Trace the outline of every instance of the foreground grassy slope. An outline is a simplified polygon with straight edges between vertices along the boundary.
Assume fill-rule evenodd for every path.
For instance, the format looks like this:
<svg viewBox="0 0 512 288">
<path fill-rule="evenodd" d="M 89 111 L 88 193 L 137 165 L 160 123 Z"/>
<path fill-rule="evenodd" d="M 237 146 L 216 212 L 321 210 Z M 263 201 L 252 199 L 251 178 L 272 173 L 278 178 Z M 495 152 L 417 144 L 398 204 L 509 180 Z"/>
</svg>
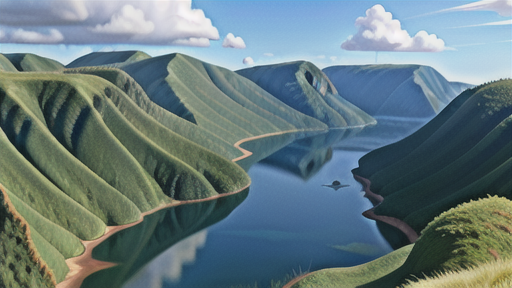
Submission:
<svg viewBox="0 0 512 288">
<path fill-rule="evenodd" d="M 41 260 L 39 253 L 35 247 L 32 239 L 34 236 L 25 220 L 16 210 L 10 200 L 4 187 L 0 184 L 0 252 L 2 256 L 2 261 L 0 267 L 0 287 L 55 287 L 56 280 L 54 275 L 45 262 Z"/>
<path fill-rule="evenodd" d="M 487 275 L 482 275 L 486 270 L 480 271 L 473 269 L 475 273 L 469 287 L 494 287 L 490 285 L 512 280 L 512 271 L 503 269 L 512 258 L 512 201 L 505 198 L 489 197 L 460 205 L 438 216 L 422 231 L 422 235 L 415 244 L 404 247 L 372 262 L 350 268 L 338 268 L 321 270 L 310 274 L 292 286 L 296 288 L 301 287 L 368 287 L 391 288 L 407 283 L 413 283 L 422 278 L 431 277 L 421 281 L 421 287 L 450 287 L 448 286 L 435 286 L 431 278 L 440 273 L 448 274 L 452 278 L 461 278 L 457 274 L 468 273 L 459 271 L 463 269 L 470 269 L 486 263 L 490 270 L 502 271 L 502 273 L 494 273 L 494 278 Z M 374 270 L 378 273 L 376 278 L 371 274 Z M 495 261 L 500 258 L 505 261 Z M 445 279 L 448 283 L 451 279 Z"/>
<path fill-rule="evenodd" d="M 294 62 L 248 68 L 237 71 L 237 73 L 249 79 L 291 107 L 305 114 L 321 121 L 331 127 L 340 127 L 366 125 L 374 123 L 374 119 L 364 112 L 340 96 L 335 88 L 325 74 L 318 68 L 310 62 L 300 61 Z"/>
<path fill-rule="evenodd" d="M 401 141 L 371 152 L 359 160 L 359 167 L 352 172 L 356 174 L 371 179 L 371 191 L 384 196 L 385 201 L 375 209 L 376 214 L 395 217 L 403 220 L 419 233 L 436 215 L 460 203 L 483 197 L 488 194 L 503 196 L 512 199 L 512 128 L 512 80 L 503 80 L 471 89 L 463 93 L 435 118 L 415 133 Z"/>
</svg>

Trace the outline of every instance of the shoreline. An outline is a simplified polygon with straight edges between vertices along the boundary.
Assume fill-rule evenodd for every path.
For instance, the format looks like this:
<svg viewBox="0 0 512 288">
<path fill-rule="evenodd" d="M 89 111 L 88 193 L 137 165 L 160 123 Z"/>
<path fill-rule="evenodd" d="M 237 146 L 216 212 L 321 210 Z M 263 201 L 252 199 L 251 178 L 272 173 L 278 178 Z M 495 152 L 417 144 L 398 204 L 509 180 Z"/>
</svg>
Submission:
<svg viewBox="0 0 512 288">
<path fill-rule="evenodd" d="M 390 225 L 398 229 L 404 233 L 407 237 L 410 243 L 414 243 L 418 239 L 419 235 L 405 222 L 397 218 L 388 216 L 378 215 L 374 213 L 374 209 L 384 201 L 384 197 L 375 193 L 370 190 L 371 181 L 368 179 L 353 173 L 353 176 L 355 180 L 362 184 L 363 190 L 365 193 L 364 197 L 368 198 L 374 207 L 370 209 L 363 212 L 362 215 L 367 218 L 373 220 L 382 222 Z"/>
<path fill-rule="evenodd" d="M 358 175 L 352 173 L 355 180 L 362 184 L 363 190 L 361 190 L 365 192 L 364 197 L 370 200 L 370 201 L 374 207 L 370 209 L 363 212 L 362 215 L 367 218 L 372 220 L 379 221 L 383 222 L 392 226 L 402 231 L 407 237 L 410 242 L 413 243 L 419 238 L 418 234 L 406 223 L 400 219 L 388 216 L 376 215 L 373 210 L 384 201 L 384 197 L 370 190 L 371 181 L 368 179 Z M 290 288 L 304 278 L 314 273 L 326 269 L 320 269 L 322 270 L 313 271 L 297 277 L 293 279 L 289 282 L 284 285 L 283 288 Z"/>
<path fill-rule="evenodd" d="M 88 241 L 80 240 L 84 247 L 84 252 L 78 256 L 66 259 L 65 261 L 69 269 L 65 279 L 56 285 L 57 288 L 70 288 L 79 287 L 88 276 L 98 271 L 116 266 L 118 263 L 107 262 L 96 260 L 92 258 L 92 250 L 112 235 L 118 232 L 136 225 L 142 222 L 145 216 L 149 215 L 163 209 L 189 204 L 209 201 L 236 194 L 250 187 L 252 182 L 250 178 L 248 184 L 238 190 L 201 199 L 187 200 L 181 201 L 173 199 L 170 203 L 164 204 L 142 213 L 140 219 L 134 222 L 128 224 L 113 226 L 107 226 L 103 235 L 96 239 Z M 331 129 L 346 129 L 363 128 L 372 124 L 365 124 L 363 125 L 351 126 L 347 127 L 320 129 L 313 129 L 291 130 L 270 133 L 244 138 L 232 145 L 244 154 L 231 160 L 233 163 L 249 157 L 254 153 L 239 146 L 243 143 L 268 137 L 282 135 L 292 133 L 323 132 L 327 132 Z"/>
</svg>

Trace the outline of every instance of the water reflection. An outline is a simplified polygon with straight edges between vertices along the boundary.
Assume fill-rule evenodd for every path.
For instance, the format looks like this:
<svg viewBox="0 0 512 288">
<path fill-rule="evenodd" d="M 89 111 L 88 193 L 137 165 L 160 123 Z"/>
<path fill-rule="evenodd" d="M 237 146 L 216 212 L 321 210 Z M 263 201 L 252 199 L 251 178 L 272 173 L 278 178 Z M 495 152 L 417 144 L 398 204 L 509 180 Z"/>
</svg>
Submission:
<svg viewBox="0 0 512 288">
<path fill-rule="evenodd" d="M 223 219 L 246 198 L 248 193 L 248 189 L 243 192 L 209 201 L 183 205 L 156 212 L 145 217 L 144 221 L 137 225 L 114 234 L 94 249 L 92 253 L 93 258 L 102 261 L 118 263 L 115 267 L 100 271 L 86 278 L 81 287 L 120 287 L 124 282 L 149 261 L 179 241 Z"/>
<path fill-rule="evenodd" d="M 352 136 L 359 132 L 359 129 L 333 129 L 326 133 L 312 136 L 297 140 L 265 158 L 260 162 L 285 170 L 306 180 L 316 174 L 325 163 L 332 159 L 333 152 L 332 145 Z"/>
<path fill-rule="evenodd" d="M 371 203 L 360 194 L 361 186 L 352 177 L 351 170 L 356 167 L 358 159 L 369 151 L 409 135 L 422 125 L 421 121 L 382 119 L 376 127 L 368 128 L 352 138 L 358 130 L 333 130 L 328 133 L 303 134 L 285 134 L 243 143 L 241 147 L 253 152 L 252 156 L 237 162 L 249 172 L 252 181 L 251 194 L 247 191 L 220 199 L 175 207 L 147 216 L 142 223 L 114 235 L 93 250 L 93 257 L 98 260 L 119 263 L 118 266 L 93 274 L 84 281 L 82 287 L 122 287 L 128 288 L 143 287 L 228 287 L 242 285 L 264 287 L 273 279 L 281 280 L 283 276 L 301 268 L 315 270 L 331 267 L 345 267 L 365 263 L 390 252 L 391 248 L 379 232 L 374 221 L 363 218 L 360 214 L 371 207 Z M 349 186 L 336 191 L 321 186 L 336 181 Z M 124 284 L 131 276 L 136 276 Z"/>
</svg>

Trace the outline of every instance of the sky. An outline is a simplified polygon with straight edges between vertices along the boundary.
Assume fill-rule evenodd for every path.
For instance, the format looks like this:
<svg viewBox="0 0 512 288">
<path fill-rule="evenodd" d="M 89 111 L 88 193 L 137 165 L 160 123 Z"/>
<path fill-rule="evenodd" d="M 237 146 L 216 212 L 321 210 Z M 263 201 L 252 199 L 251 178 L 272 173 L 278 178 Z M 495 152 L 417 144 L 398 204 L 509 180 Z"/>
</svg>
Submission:
<svg viewBox="0 0 512 288">
<path fill-rule="evenodd" d="M 154 56 L 178 52 L 233 70 L 254 66 L 301 60 L 309 61 L 321 68 L 336 65 L 395 64 L 419 64 L 432 66 L 449 80 L 477 84 L 502 78 L 512 78 L 512 0 L 456 1 L 376 1 L 246 0 L 217 1 L 213 0 L 141 0 L 137 1 L 107 0 L 103 1 L 87 0 L 0 0 L 0 53 L 34 53 L 67 64 L 78 57 L 92 52 L 105 51 L 140 50 Z"/>
</svg>

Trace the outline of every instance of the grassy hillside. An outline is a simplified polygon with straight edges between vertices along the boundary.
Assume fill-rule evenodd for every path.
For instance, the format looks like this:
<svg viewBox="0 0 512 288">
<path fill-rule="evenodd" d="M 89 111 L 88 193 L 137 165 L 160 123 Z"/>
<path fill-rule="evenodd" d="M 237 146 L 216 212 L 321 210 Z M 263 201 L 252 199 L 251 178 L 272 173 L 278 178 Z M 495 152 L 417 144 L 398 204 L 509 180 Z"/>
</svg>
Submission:
<svg viewBox="0 0 512 288">
<path fill-rule="evenodd" d="M 64 69 L 64 65 L 55 60 L 28 53 L 14 53 L 12 54 L 3 54 L 12 64 L 18 71 L 22 72 L 53 71 L 60 71 Z"/>
<path fill-rule="evenodd" d="M 107 65 L 114 66 L 133 63 L 143 59 L 152 58 L 149 55 L 141 51 L 115 51 L 113 52 L 94 52 L 83 56 L 76 59 L 67 65 L 66 64 L 66 68 L 73 68 L 91 66 L 102 66 Z"/>
<path fill-rule="evenodd" d="M 96 239 L 104 234 L 106 227 L 132 223 L 140 219 L 141 213 L 176 200 L 197 200 L 241 190 L 249 185 L 250 179 L 242 168 L 230 160 L 243 156 L 237 145 L 250 139 L 261 139 L 251 145 L 255 156 L 244 160 L 243 166 L 247 168 L 267 153 L 278 149 L 304 133 L 326 131 L 327 125 L 290 107 L 251 81 L 229 70 L 183 55 L 175 54 L 152 58 L 142 52 L 91 53 L 73 62 L 67 68 L 52 60 L 30 54 L 16 54 L 0 55 L 0 151 L 1 155 L 0 180 L 13 208 L 30 228 L 34 247 L 51 270 L 57 283 L 63 280 L 68 270 L 65 260 L 83 253 L 82 241 Z M 138 261 L 142 261 L 186 236 L 188 232 L 178 234 L 141 254 Z M 259 138 L 271 134 L 283 137 L 268 141 Z M 345 106 L 347 115 L 358 114 Z M 122 273 L 131 273 L 130 266 L 125 266 Z M 226 216 L 226 209 L 222 207 L 220 215 Z M 208 207 L 207 215 L 214 212 Z"/>
<path fill-rule="evenodd" d="M 450 82 L 434 69 L 428 66 L 412 65 L 345 65 L 328 67 L 322 70 L 331 80 L 340 95 L 372 116 L 387 116 L 431 118 L 441 111 L 447 104 L 464 90 L 472 85 L 456 82 Z"/>
<path fill-rule="evenodd" d="M 102 78 L 90 75 L 50 73 L 3 73 L 0 78 L 0 148 L 3 163 L 0 167 L 0 181 L 10 194 L 15 207 L 33 228 L 34 241 L 37 247 L 53 253 L 40 253 L 58 277 L 56 281 L 62 281 L 66 273 L 62 268 L 63 259 L 79 255 L 84 250 L 79 240 L 91 240 L 103 235 L 106 225 L 118 225 L 130 223 L 139 219 L 140 213 L 174 200 L 199 199 L 238 190 L 248 185 L 250 181 L 247 175 L 240 167 L 229 160 L 181 136 L 159 122 L 139 108 L 129 96 L 116 86 Z"/>
<path fill-rule="evenodd" d="M 356 267 L 327 269 L 314 272 L 290 286 L 295 288 L 304 287 L 367 287 L 390 288 L 397 287 L 408 282 L 410 287 L 507 287 L 508 286 L 492 286 L 508 283 L 512 280 L 512 272 L 504 268 L 509 267 L 512 259 L 512 201 L 505 198 L 489 197 L 460 205 L 438 216 L 422 231 L 422 235 L 415 244 L 404 247 L 376 260 Z M 432 280 L 441 274 L 445 274 L 444 279 L 445 286 L 435 286 L 437 281 Z M 454 282 L 465 282 L 470 286 L 455 286 Z M 486 269 L 472 269 L 485 264 Z M 468 278 L 470 272 L 462 269 L 471 269 L 472 275 Z M 464 281 L 461 277 L 467 277 Z M 452 286 L 446 284 L 452 282 Z M 495 271 L 486 275 L 490 271 Z"/>
<path fill-rule="evenodd" d="M 463 93 L 435 118 L 415 133 L 399 142 L 373 151 L 359 160 L 359 167 L 352 172 L 356 174 L 370 179 L 372 191 L 385 197 L 384 203 L 375 208 L 376 214 L 394 217 L 403 220 L 419 233 L 436 215 L 458 204 L 490 194 L 502 196 L 512 199 L 512 128 L 512 80 L 503 80 L 474 88 Z"/>
<path fill-rule="evenodd" d="M 340 96 L 330 81 L 323 72 L 311 63 L 302 61 L 254 67 L 237 71 L 237 73 L 249 79 L 257 84 L 265 90 L 294 109 L 319 120 L 331 127 L 340 127 L 366 125 L 375 122 L 372 118 L 364 112 Z"/>
<path fill-rule="evenodd" d="M 284 131 L 294 131 L 307 129 L 318 130 L 327 129 L 324 124 L 292 109 L 250 81 L 228 70 L 202 62 L 196 59 L 180 54 L 172 54 L 144 60 L 121 67 L 126 72 L 138 82 L 152 101 L 176 115 L 212 133 L 233 144 L 241 139 L 259 135 Z"/>
</svg>

